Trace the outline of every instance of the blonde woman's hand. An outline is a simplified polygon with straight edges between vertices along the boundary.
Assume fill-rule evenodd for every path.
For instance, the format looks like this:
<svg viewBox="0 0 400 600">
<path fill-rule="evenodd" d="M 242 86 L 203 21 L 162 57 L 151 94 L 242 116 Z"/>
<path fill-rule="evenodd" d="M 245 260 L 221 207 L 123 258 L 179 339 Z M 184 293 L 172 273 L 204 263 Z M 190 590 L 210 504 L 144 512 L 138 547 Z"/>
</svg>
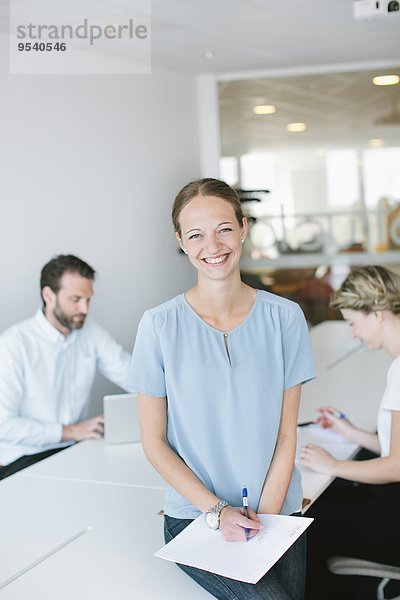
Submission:
<svg viewBox="0 0 400 600">
<path fill-rule="evenodd" d="M 312 444 L 308 444 L 305 446 L 301 447 L 299 452 L 301 464 L 319 473 L 327 475 L 333 475 L 338 461 L 328 452 L 319 446 Z"/>
<path fill-rule="evenodd" d="M 352 423 L 347 418 L 342 412 L 335 408 L 330 406 L 324 406 L 317 409 L 318 415 L 314 421 L 323 428 L 330 428 L 337 433 L 341 435 L 348 440 L 352 440 L 354 433 L 356 429 Z"/>
</svg>

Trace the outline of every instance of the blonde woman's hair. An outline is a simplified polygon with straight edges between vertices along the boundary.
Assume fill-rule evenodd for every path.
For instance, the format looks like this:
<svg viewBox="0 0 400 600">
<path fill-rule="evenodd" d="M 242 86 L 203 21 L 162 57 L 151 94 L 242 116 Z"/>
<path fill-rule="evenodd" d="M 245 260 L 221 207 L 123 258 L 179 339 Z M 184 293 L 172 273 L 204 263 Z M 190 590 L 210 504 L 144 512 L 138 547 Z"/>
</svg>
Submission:
<svg viewBox="0 0 400 600">
<path fill-rule="evenodd" d="M 333 296 L 330 303 L 331 307 L 339 310 L 348 309 L 369 313 L 379 311 L 387 310 L 396 315 L 400 315 L 400 276 L 393 272 L 381 266 L 354 267 L 339 289 Z"/>
</svg>

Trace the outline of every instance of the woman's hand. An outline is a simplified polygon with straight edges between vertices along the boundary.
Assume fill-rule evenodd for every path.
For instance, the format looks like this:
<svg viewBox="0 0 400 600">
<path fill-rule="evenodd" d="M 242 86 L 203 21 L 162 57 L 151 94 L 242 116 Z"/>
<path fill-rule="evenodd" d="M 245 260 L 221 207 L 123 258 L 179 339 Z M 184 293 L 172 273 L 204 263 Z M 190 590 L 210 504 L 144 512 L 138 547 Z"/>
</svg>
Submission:
<svg viewBox="0 0 400 600">
<path fill-rule="evenodd" d="M 300 448 L 300 460 L 301 464 L 319 473 L 327 475 L 333 475 L 338 461 L 328 452 L 319 446 L 312 444 L 308 444 Z"/>
<path fill-rule="evenodd" d="M 243 509 L 238 507 L 227 506 L 220 512 L 220 531 L 225 541 L 240 541 L 244 542 L 257 534 L 259 530 L 263 527 L 257 514 L 250 508 L 248 510 L 248 518 L 245 517 L 243 513 Z M 248 534 L 246 537 L 246 528 L 248 530 Z"/>
<path fill-rule="evenodd" d="M 352 423 L 345 417 L 338 417 L 337 415 L 342 413 L 333 407 L 325 406 L 317 409 L 319 414 L 315 420 L 315 422 L 323 428 L 330 428 L 334 431 L 350 441 L 352 441 L 356 429 Z"/>
</svg>

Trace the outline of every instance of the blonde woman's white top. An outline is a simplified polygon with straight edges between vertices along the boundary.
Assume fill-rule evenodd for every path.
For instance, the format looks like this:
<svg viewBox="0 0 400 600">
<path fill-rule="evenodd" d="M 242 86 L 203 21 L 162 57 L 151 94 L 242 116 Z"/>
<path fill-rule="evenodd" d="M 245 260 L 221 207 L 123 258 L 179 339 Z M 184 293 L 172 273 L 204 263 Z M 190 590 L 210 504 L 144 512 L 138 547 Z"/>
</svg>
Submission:
<svg viewBox="0 0 400 600">
<path fill-rule="evenodd" d="M 389 456 L 390 450 L 391 428 L 393 411 L 400 411 L 400 356 L 393 360 L 388 370 L 387 375 L 386 386 L 380 406 L 378 414 L 378 421 L 377 428 L 381 451 L 381 457 Z"/>
</svg>

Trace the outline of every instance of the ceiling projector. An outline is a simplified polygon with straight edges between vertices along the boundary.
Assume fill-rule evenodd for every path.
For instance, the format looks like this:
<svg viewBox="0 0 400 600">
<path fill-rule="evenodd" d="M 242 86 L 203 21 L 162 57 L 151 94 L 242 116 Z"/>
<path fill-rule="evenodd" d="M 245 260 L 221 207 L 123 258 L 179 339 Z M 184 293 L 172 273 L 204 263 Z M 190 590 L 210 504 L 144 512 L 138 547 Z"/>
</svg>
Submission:
<svg viewBox="0 0 400 600">
<path fill-rule="evenodd" d="M 362 19 L 385 18 L 394 18 L 399 17 L 400 2 L 397 0 L 353 0 L 353 14 L 355 19 Z"/>
</svg>

